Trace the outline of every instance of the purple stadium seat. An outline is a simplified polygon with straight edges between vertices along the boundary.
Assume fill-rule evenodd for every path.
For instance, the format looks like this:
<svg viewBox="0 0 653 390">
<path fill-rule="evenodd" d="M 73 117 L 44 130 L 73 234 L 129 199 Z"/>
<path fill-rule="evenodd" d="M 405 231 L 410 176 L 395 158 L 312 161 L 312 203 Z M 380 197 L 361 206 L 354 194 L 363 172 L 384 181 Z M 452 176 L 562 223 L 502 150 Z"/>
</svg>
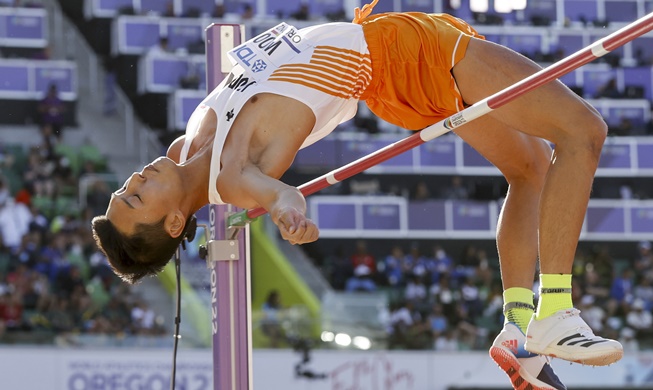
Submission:
<svg viewBox="0 0 653 390">
<path fill-rule="evenodd" d="M 401 12 L 420 12 L 433 13 L 435 6 L 433 0 L 401 0 Z"/>
<path fill-rule="evenodd" d="M 630 86 L 641 86 L 644 90 L 644 98 L 649 100 L 653 100 L 653 69 L 650 67 L 626 67 L 622 68 L 623 74 L 624 85 L 626 88 Z"/>
<path fill-rule="evenodd" d="M 344 0 L 309 0 L 309 10 L 311 15 L 322 16 L 322 17 L 329 13 L 334 13 L 345 9 Z"/>
<path fill-rule="evenodd" d="M 180 48 L 186 48 L 189 44 L 193 44 L 203 40 L 204 34 L 204 27 L 198 22 L 194 24 L 182 23 L 175 23 L 174 18 L 168 18 L 172 21 L 167 26 L 167 35 L 170 48 L 174 50 Z M 187 19 L 178 19 L 184 21 Z"/>
<path fill-rule="evenodd" d="M 255 0 L 224 0 L 223 5 L 226 13 L 238 14 L 242 14 L 245 5 L 250 5 L 253 9 L 255 15 L 257 9 Z"/>
<path fill-rule="evenodd" d="M 165 0 L 140 0 L 140 13 L 145 14 L 150 12 L 154 12 L 162 16 L 166 11 L 168 6 L 169 1 Z"/>
<path fill-rule="evenodd" d="M 506 34 L 503 38 L 504 45 L 520 53 L 524 54 L 528 56 L 532 56 L 536 51 L 541 51 L 542 37 L 540 34 L 524 34 L 520 33 L 518 34 Z"/>
<path fill-rule="evenodd" d="M 204 13 L 208 14 L 212 14 L 215 8 L 215 0 L 181 0 L 181 15 L 185 15 L 192 10 L 196 10 L 200 12 L 200 14 Z"/>
<path fill-rule="evenodd" d="M 598 9 L 597 1 L 593 0 L 568 0 L 564 2 L 564 11 L 565 17 L 569 18 L 572 21 L 579 21 L 583 19 L 589 22 L 591 22 L 597 19 L 597 15 Z"/>
<path fill-rule="evenodd" d="M 541 0 L 536 2 L 531 1 L 527 2 L 527 6 L 524 11 L 524 17 L 526 22 L 537 21 L 542 21 L 547 20 L 553 23 L 556 19 L 556 0 Z"/>
<path fill-rule="evenodd" d="M 617 78 L 617 70 L 613 68 L 603 67 L 591 67 L 587 66 L 582 68 L 583 76 L 583 85 L 584 95 L 588 98 L 593 98 L 600 89 L 603 86 L 611 80 Z"/>
<path fill-rule="evenodd" d="M 634 21 L 638 18 L 637 9 L 637 4 L 635 1 L 613 0 L 606 0 L 605 3 L 605 11 L 606 19 L 610 22 L 630 22 Z"/>
<path fill-rule="evenodd" d="M 605 120 L 610 125 L 617 125 L 621 122 L 622 118 L 629 118 L 633 125 L 637 126 L 641 126 L 647 124 L 645 119 L 648 113 L 644 110 L 650 110 L 650 108 L 645 108 L 638 106 L 631 107 L 608 107 L 607 114 Z"/>
<path fill-rule="evenodd" d="M 550 48 L 550 51 L 553 52 L 558 49 L 563 49 L 563 55 L 566 57 L 574 53 L 588 45 L 584 41 L 583 35 L 579 34 L 558 34 L 558 42 L 556 46 Z"/>
<path fill-rule="evenodd" d="M 395 12 L 400 10 L 398 10 L 394 9 L 394 0 L 383 0 L 378 2 L 374 9 L 373 13 Z M 368 1 L 362 0 L 361 1 L 361 6 L 364 4 L 368 3 Z"/>
<path fill-rule="evenodd" d="M 649 65 L 653 64 L 653 37 L 649 36 L 643 36 L 636 39 L 631 42 L 633 56 L 638 57 L 644 63 Z"/>
<path fill-rule="evenodd" d="M 296 12 L 301 6 L 302 0 L 268 0 L 266 4 L 266 15 L 278 16 L 282 19 L 288 19 L 289 15 Z"/>
</svg>

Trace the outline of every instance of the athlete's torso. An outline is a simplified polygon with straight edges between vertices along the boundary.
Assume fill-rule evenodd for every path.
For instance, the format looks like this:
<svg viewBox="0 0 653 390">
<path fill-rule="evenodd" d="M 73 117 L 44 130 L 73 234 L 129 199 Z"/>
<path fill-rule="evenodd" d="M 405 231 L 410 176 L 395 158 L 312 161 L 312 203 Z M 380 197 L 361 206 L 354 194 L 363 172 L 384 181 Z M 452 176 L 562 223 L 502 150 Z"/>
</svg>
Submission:
<svg viewBox="0 0 653 390">
<path fill-rule="evenodd" d="M 311 109 L 315 117 L 315 124 L 301 146 L 305 147 L 328 135 L 338 124 L 350 119 L 354 116 L 359 98 L 369 84 L 371 76 L 371 63 L 361 27 L 355 24 L 343 23 L 332 23 L 298 30 L 283 23 L 231 50 L 228 55 L 234 66 L 231 73 L 200 104 L 190 118 L 186 130 L 186 139 L 181 152 L 181 162 L 187 158 L 190 145 L 198 131 L 203 117 L 210 108 L 218 116 L 213 145 L 209 191 L 209 202 L 216 204 L 223 203 L 216 189 L 216 182 L 220 167 L 220 159 L 227 136 L 244 105 L 255 95 L 264 93 L 280 95 L 300 101 Z M 275 112 L 265 113 L 273 117 Z"/>
</svg>

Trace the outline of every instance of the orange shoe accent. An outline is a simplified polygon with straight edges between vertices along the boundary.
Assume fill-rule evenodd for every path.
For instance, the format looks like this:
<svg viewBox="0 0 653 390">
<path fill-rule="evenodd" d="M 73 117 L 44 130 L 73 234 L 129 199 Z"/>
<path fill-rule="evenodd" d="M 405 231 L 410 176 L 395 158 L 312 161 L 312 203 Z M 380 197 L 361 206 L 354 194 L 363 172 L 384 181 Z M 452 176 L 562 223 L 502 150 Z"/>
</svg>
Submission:
<svg viewBox="0 0 653 390">
<path fill-rule="evenodd" d="M 359 24 L 361 24 L 371 13 L 374 7 L 378 2 L 378 0 L 373 0 L 372 3 L 366 4 L 364 5 L 362 9 L 358 7 L 356 7 L 354 11 L 355 15 L 353 20 L 352 23 Z"/>
</svg>

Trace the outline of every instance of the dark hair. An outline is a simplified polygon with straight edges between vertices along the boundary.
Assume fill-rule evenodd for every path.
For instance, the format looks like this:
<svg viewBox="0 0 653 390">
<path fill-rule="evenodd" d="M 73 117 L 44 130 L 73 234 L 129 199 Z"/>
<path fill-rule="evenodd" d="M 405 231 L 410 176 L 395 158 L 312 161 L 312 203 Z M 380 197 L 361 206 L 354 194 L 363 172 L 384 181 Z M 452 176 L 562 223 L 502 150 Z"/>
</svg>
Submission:
<svg viewBox="0 0 653 390">
<path fill-rule="evenodd" d="M 115 226 L 104 214 L 93 218 L 92 223 L 93 236 L 98 247 L 106 256 L 115 274 L 128 283 L 134 284 L 147 275 L 154 275 L 162 270 L 165 265 L 169 262 L 185 236 L 185 231 L 176 238 L 172 238 L 164 229 L 165 217 L 153 224 L 138 223 L 135 228 L 135 233 L 129 236 L 120 233 Z M 186 222 L 186 228 L 190 218 Z"/>
</svg>

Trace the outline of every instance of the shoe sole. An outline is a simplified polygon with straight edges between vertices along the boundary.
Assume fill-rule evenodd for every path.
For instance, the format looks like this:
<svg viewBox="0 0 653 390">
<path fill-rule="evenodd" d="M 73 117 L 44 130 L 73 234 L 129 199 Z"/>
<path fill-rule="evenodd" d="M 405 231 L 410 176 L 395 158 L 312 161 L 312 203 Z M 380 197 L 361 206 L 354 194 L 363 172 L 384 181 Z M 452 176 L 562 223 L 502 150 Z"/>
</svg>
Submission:
<svg viewBox="0 0 653 390">
<path fill-rule="evenodd" d="M 554 348 L 548 348 L 545 350 L 538 351 L 538 349 L 533 347 L 532 342 L 529 346 L 528 342 L 525 349 L 528 351 L 534 353 L 564 360 L 585 365 L 594 366 L 605 366 L 610 365 L 620 360 L 623 356 L 623 350 L 607 351 L 599 355 L 592 353 L 592 356 L 585 356 L 577 351 L 573 354 L 569 354 L 567 351 L 557 350 Z"/>
<path fill-rule="evenodd" d="M 492 346 L 489 351 L 490 356 L 508 376 L 515 390 L 557 390 L 556 388 L 549 386 L 538 380 L 534 380 L 540 383 L 534 385 L 534 381 L 530 375 L 525 375 L 522 371 L 521 365 L 516 357 L 511 353 L 500 347 Z"/>
</svg>

